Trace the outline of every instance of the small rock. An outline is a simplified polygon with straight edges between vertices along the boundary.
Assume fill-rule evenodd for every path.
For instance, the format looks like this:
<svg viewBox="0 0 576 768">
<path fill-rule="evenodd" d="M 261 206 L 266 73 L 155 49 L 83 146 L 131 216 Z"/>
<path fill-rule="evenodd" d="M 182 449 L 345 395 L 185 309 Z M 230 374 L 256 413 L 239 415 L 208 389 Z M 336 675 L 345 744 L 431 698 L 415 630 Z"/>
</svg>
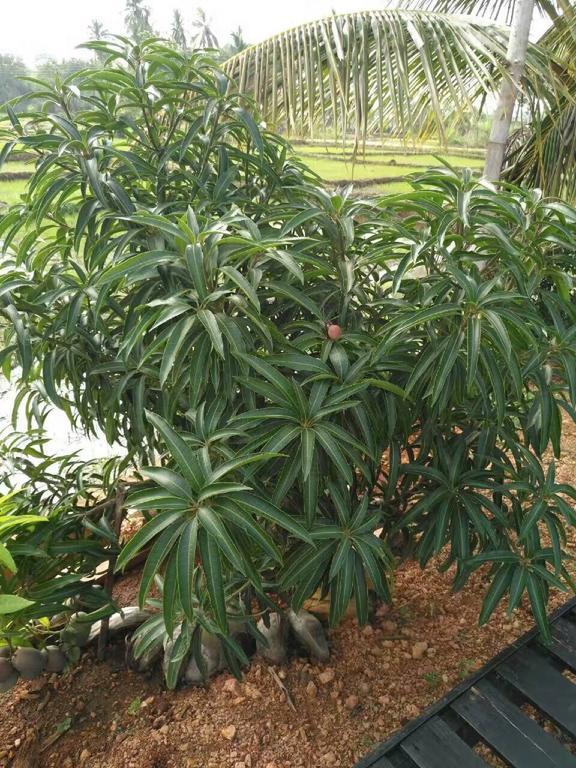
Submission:
<svg viewBox="0 0 576 768">
<path fill-rule="evenodd" d="M 0 683 L 4 682 L 8 680 L 13 677 L 15 670 L 11 663 L 9 658 L 4 657 L 0 657 Z"/>
<path fill-rule="evenodd" d="M 21 675 L 23 679 L 31 680 L 40 676 L 44 668 L 46 660 L 44 655 L 39 649 L 24 647 L 19 647 L 12 657 L 11 661 L 12 665 Z"/>
<path fill-rule="evenodd" d="M 393 634 L 397 632 L 398 626 L 396 622 L 391 620 L 387 620 L 382 622 L 381 626 L 383 631 L 388 634 Z"/>
<path fill-rule="evenodd" d="M 337 758 L 335 753 L 333 752 L 329 752 L 324 755 L 322 759 L 323 764 L 327 766 L 335 766 L 337 762 Z"/>
<path fill-rule="evenodd" d="M 358 705 L 359 701 L 358 697 L 354 695 L 351 695 L 346 698 L 345 702 L 344 702 L 347 709 L 351 710 L 355 709 Z"/>
<path fill-rule="evenodd" d="M 204 670 L 201 670 L 196 659 L 192 657 L 185 669 L 184 678 L 185 682 L 191 685 L 203 685 L 209 677 L 222 669 L 224 665 L 224 660 L 222 650 L 222 644 L 219 638 L 203 630 L 202 634 L 200 654 L 201 654 Z"/>
<path fill-rule="evenodd" d="M 305 691 L 306 689 L 306 693 L 310 698 L 314 698 L 317 694 L 317 687 L 314 682 L 310 680 L 307 685 Z"/>
<path fill-rule="evenodd" d="M 66 656 L 58 646 L 51 645 L 46 647 L 46 661 L 45 670 L 49 673 L 62 673 L 66 668 L 68 661 Z"/>
<path fill-rule="evenodd" d="M 318 678 L 321 684 L 326 685 L 333 681 L 335 677 L 335 673 L 334 669 L 330 668 L 326 668 L 323 672 L 321 672 Z"/>
<path fill-rule="evenodd" d="M 239 684 L 236 678 L 231 677 L 231 678 L 226 679 L 223 685 L 223 690 L 227 693 L 231 695 L 236 696 L 240 695 L 240 689 Z"/>
<path fill-rule="evenodd" d="M 90 753 L 87 749 L 83 749 L 80 755 L 79 760 L 80 765 L 83 765 L 90 757 Z"/>
<path fill-rule="evenodd" d="M 323 663 L 327 662 L 330 656 L 330 652 L 322 624 L 314 615 L 307 611 L 303 610 L 296 613 L 290 609 L 288 616 L 292 630 L 297 639 L 306 649 L 313 658 Z"/>
<path fill-rule="evenodd" d="M 374 632 L 373 627 L 369 624 L 367 624 L 367 625 L 363 627 L 362 632 L 363 635 L 367 636 L 371 636 Z"/>
<path fill-rule="evenodd" d="M 166 724 L 165 724 L 160 727 L 159 732 L 165 735 L 169 733 L 169 726 Z"/>
<path fill-rule="evenodd" d="M 386 615 L 390 612 L 391 608 L 389 604 L 383 603 L 379 605 L 378 606 L 376 610 L 376 616 L 381 617 Z"/>
<path fill-rule="evenodd" d="M 305 686 L 308 682 L 310 679 L 310 674 L 308 670 L 306 669 L 302 669 L 299 674 L 299 681 L 301 685 Z"/>
<path fill-rule="evenodd" d="M 412 648 L 412 658 L 417 659 L 422 659 L 428 648 L 428 643 L 425 641 L 419 641 L 414 644 Z"/>
<path fill-rule="evenodd" d="M 268 627 L 262 617 L 257 624 L 257 629 L 265 639 L 266 642 L 257 641 L 257 645 L 258 653 L 270 663 L 279 665 L 285 663 L 287 656 L 287 636 L 288 626 L 286 620 L 279 613 L 275 612 L 268 617 Z"/>
<path fill-rule="evenodd" d="M 362 694 L 366 695 L 369 694 L 370 690 L 370 686 L 369 684 L 365 682 L 361 682 L 359 687 Z"/>
<path fill-rule="evenodd" d="M 19 674 L 15 669 L 3 682 L 0 682 L 0 693 L 5 693 L 12 689 L 16 684 L 18 682 Z"/>
<path fill-rule="evenodd" d="M 232 724 L 221 729 L 221 734 L 225 739 L 229 741 L 233 741 L 236 735 L 236 727 Z"/>
<path fill-rule="evenodd" d="M 244 686 L 244 694 L 253 700 L 256 700 L 262 697 L 260 690 L 255 686 L 251 684 L 247 683 Z"/>
</svg>

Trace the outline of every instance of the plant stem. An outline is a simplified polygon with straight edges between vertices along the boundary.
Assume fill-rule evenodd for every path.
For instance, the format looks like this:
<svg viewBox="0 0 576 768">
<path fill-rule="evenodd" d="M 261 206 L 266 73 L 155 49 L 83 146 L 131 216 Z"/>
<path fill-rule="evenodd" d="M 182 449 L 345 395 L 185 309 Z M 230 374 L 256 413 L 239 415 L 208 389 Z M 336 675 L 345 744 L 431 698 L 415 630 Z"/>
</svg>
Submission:
<svg viewBox="0 0 576 768">
<path fill-rule="evenodd" d="M 119 546 L 121 527 L 123 518 L 124 504 L 126 493 L 126 488 L 122 486 L 118 488 L 114 505 L 113 525 L 115 536 Z M 107 593 L 111 598 L 114 581 L 114 575 L 117 558 L 117 551 L 112 551 L 110 555 L 104 586 Z M 105 657 L 109 626 L 109 618 L 104 618 L 101 623 L 101 630 L 98 639 L 98 647 L 97 652 L 98 658 L 101 662 Z"/>
</svg>

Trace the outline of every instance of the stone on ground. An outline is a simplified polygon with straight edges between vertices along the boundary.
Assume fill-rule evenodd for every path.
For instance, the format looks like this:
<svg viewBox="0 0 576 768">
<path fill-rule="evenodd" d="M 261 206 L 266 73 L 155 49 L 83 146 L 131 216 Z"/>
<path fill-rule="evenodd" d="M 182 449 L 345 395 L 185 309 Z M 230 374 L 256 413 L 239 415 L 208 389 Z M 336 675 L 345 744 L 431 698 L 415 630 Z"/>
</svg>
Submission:
<svg viewBox="0 0 576 768">
<path fill-rule="evenodd" d="M 202 635 L 200 652 L 204 669 L 202 670 L 195 657 L 191 657 L 184 673 L 184 682 L 190 685 L 202 685 L 214 674 L 224 668 L 225 664 L 222 651 L 222 644 L 219 638 L 203 630 Z"/>
<path fill-rule="evenodd" d="M 258 630 L 268 642 L 264 643 L 259 640 L 257 642 L 258 653 L 266 660 L 270 663 L 279 665 L 285 663 L 287 656 L 287 631 L 288 627 L 286 621 L 283 616 L 276 612 L 269 615 L 268 620 L 268 627 L 262 617 L 257 624 Z"/>
<path fill-rule="evenodd" d="M 319 662 L 324 663 L 328 661 L 330 657 L 330 653 L 324 630 L 320 621 L 309 612 L 305 610 L 301 610 L 297 613 L 291 610 L 288 614 L 290 625 L 295 636 L 298 641 L 308 652 L 311 657 Z"/>
</svg>

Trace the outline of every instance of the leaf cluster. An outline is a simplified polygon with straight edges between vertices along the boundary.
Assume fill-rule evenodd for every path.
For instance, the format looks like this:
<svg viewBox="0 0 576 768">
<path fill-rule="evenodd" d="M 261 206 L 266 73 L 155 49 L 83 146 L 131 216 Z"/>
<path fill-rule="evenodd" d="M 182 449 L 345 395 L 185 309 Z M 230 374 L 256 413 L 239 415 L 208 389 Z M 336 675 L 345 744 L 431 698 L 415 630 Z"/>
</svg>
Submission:
<svg viewBox="0 0 576 768">
<path fill-rule="evenodd" d="M 2 357 L 4 371 L 17 377 L 23 401 L 52 403 L 88 432 L 103 431 L 110 442 L 120 443 L 141 477 L 127 501 L 147 522 L 120 554 L 120 569 L 139 552 L 149 550 L 139 595 L 143 604 L 155 579 L 161 578 L 160 612 L 142 632 L 140 652 L 171 637 L 170 685 L 191 649 L 198 651 L 202 629 L 221 636 L 232 664 L 244 661 L 233 627 L 241 619 L 255 631 L 255 619 L 274 606 L 298 608 L 317 591 L 330 597 L 332 623 L 338 622 L 353 599 L 360 622 L 367 621 L 371 596 L 389 601 L 394 563 L 390 545 L 399 534 L 410 537 L 423 567 L 435 556 L 454 570 L 455 586 L 460 589 L 477 568 L 485 567 L 490 584 L 481 618 L 485 621 L 505 596 L 513 610 L 525 594 L 544 633 L 548 590 L 572 586 L 564 535 L 573 522 L 573 488 L 557 481 L 546 451 L 560 454 L 563 413 L 573 418 L 576 387 L 573 287 L 576 210 L 513 186 L 497 192 L 466 172 L 432 171 L 413 181 L 413 192 L 376 203 L 325 190 L 292 155 L 286 143 L 260 126 L 249 104 L 232 90 L 214 60 L 203 52 L 185 56 L 155 40 L 138 45 L 121 39 L 90 44 L 108 58 L 105 67 L 75 74 L 59 87 L 44 86 L 45 108 L 22 120 L 11 107 L 6 118 L 4 155 L 21 146 L 39 157 L 25 200 L 0 220 L 3 243 L 0 295 L 6 328 Z"/>
</svg>

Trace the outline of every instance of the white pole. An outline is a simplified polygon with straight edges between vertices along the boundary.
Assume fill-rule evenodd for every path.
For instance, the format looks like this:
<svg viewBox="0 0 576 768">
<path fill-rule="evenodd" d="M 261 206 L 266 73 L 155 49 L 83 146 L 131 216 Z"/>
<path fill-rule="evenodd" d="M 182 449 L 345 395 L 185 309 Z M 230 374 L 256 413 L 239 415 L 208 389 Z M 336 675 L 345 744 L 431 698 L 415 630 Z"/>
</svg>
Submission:
<svg viewBox="0 0 576 768">
<path fill-rule="evenodd" d="M 507 51 L 507 62 L 508 76 L 503 79 L 497 105 L 492 124 L 490 137 L 488 142 L 484 172 L 484 178 L 495 183 L 499 179 L 503 163 L 506 146 L 516 100 L 525 66 L 530 29 L 534 10 L 535 0 L 516 0 L 514 13 L 510 30 L 510 36 Z"/>
</svg>

